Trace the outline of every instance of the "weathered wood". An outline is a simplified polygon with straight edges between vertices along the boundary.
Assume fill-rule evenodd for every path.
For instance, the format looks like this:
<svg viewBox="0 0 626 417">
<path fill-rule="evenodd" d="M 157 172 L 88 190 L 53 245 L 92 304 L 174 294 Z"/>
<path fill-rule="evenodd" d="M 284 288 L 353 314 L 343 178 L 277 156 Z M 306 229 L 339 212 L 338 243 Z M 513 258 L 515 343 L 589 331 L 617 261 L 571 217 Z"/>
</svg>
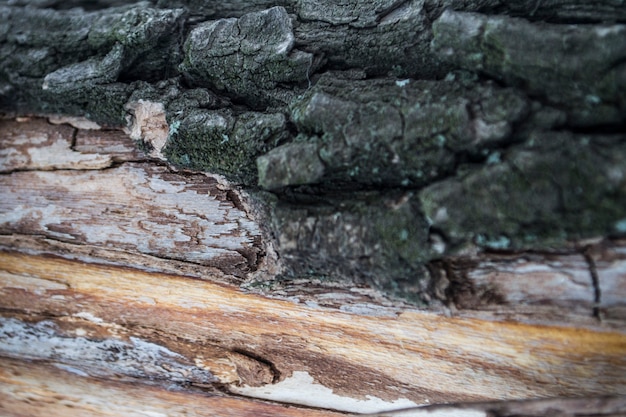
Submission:
<svg viewBox="0 0 626 417">
<path fill-rule="evenodd" d="M 597 398 L 574 399 L 555 399 L 518 402 L 498 403 L 480 403 L 446 406 L 434 406 L 425 408 L 378 414 L 379 417 L 420 417 L 424 416 L 439 417 L 507 417 L 526 416 L 531 417 L 566 416 L 571 417 L 592 415 L 597 416 L 615 417 L 626 415 L 626 397 L 595 397 Z"/>
<path fill-rule="evenodd" d="M 48 364 L 37 361 L 29 362 L 2 358 L 0 369 L 0 412 L 4 417 L 73 416 L 79 417 L 90 416 L 198 416 L 241 417 L 251 416 L 327 417 L 345 415 L 345 414 L 291 407 L 239 398 L 226 397 L 217 393 L 208 395 L 201 391 L 192 392 L 166 388 L 90 378 L 71 368 L 57 364 Z"/>
<path fill-rule="evenodd" d="M 17 0 L 0 7 L 0 108 L 23 122 L 2 121 L 0 143 L 0 359 L 7 369 L 24 368 L 25 375 L 2 373 L 1 395 L 14 415 L 43 412 L 27 401 L 53 402 L 55 412 L 68 403 L 84 413 L 87 403 L 132 387 L 111 403 L 115 413 L 138 409 L 148 393 L 157 401 L 150 413 L 202 413 L 180 402 L 224 407 L 225 415 L 247 408 L 272 415 L 288 409 L 258 399 L 300 404 L 286 413 L 320 415 L 303 405 L 364 412 L 441 402 L 617 394 L 626 393 L 626 268 L 625 27 L 626 13 L 620 2 L 567 0 L 505 3 L 498 0 L 354 1 L 214 1 L 160 0 L 156 2 Z M 587 406 L 565 401 L 470 405 L 406 411 L 414 414 L 543 415 L 554 409 L 565 415 L 622 413 L 622 397 L 589 399 Z M 68 399 L 53 379 L 86 400 Z M 55 113 L 48 121 L 28 117 Z"/>
<path fill-rule="evenodd" d="M 184 381 L 205 386 L 213 377 L 232 394 L 353 411 L 383 410 L 421 404 L 474 400 L 617 394 L 626 390 L 626 336 L 618 331 L 453 318 L 416 311 L 387 309 L 387 316 L 366 316 L 243 294 L 239 290 L 200 280 L 53 258 L 1 253 L 2 334 L 1 356 L 54 361 L 93 376 L 116 374 L 128 378 L 147 372 L 168 384 Z M 100 346 L 107 346 L 116 361 L 102 360 Z M 71 347 L 83 346 L 84 358 L 79 362 Z M 155 353 L 139 361 L 133 359 L 137 354 L 148 355 L 150 345 Z M 170 357 L 177 354 L 169 365 L 161 356 Z M 134 364 L 124 371 L 123 364 Z"/>
<path fill-rule="evenodd" d="M 109 416 L 113 415 L 136 416 L 154 415 L 183 416 L 216 416 L 220 417 L 263 416 L 317 417 L 347 415 L 326 411 L 289 407 L 238 398 L 229 398 L 218 395 L 209 395 L 199 392 L 187 392 L 163 389 L 157 386 L 149 386 L 89 379 L 83 376 L 64 372 L 61 367 L 37 362 L 26 362 L 3 359 L 0 369 L 0 410 L 5 417 L 30 416 Z M 521 415 L 536 417 L 551 417 L 557 414 L 575 417 L 580 416 L 616 417 L 626 414 L 626 397 L 593 397 L 582 399 L 539 400 L 502 403 L 476 403 L 445 406 L 433 406 L 379 414 L 378 417 L 487 417 L 513 417 Z"/>
<path fill-rule="evenodd" d="M 44 237 L 74 244 L 102 247 L 214 267 L 233 277 L 241 277 L 248 271 L 256 271 L 264 255 L 259 226 L 251 220 L 241 201 L 244 197 L 220 182 L 219 178 L 202 174 L 176 173 L 165 167 L 148 164 L 128 164 L 112 167 L 114 158 L 120 155 L 116 148 L 113 153 L 82 154 L 71 149 L 73 130 L 66 126 L 54 127 L 33 119 L 22 131 L 19 124 L 2 121 L 2 128 L 6 133 L 2 144 L 8 155 L 2 169 L 11 173 L 0 178 L 0 192 L 4 197 L 0 203 L 0 233 L 8 234 L 40 235 Z M 90 169 L 109 168 L 95 175 Z M 76 148 L 86 150 L 82 143 Z"/>
<path fill-rule="evenodd" d="M 435 296 L 442 300 L 447 300 L 456 313 L 466 317 L 508 317 L 512 319 L 549 322 L 571 322 L 581 326 L 585 321 L 602 321 L 604 325 L 622 327 L 625 319 L 624 308 L 626 297 L 624 286 L 626 271 L 624 263 L 624 240 L 594 242 L 584 252 L 571 254 L 563 253 L 484 254 L 480 256 L 449 258 L 433 265 L 435 280 Z"/>
</svg>

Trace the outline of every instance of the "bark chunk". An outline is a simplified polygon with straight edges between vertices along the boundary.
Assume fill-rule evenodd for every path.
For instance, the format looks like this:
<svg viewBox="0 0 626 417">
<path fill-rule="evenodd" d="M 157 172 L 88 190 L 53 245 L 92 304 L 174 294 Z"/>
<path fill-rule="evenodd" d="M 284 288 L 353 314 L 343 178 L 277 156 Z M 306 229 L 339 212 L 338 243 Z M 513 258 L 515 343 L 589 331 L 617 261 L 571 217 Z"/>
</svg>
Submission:
<svg viewBox="0 0 626 417">
<path fill-rule="evenodd" d="M 433 48 L 440 58 L 455 65 L 491 76 L 510 85 L 522 86 L 529 94 L 543 96 L 551 103 L 567 109 L 569 123 L 576 126 L 584 126 L 623 123 L 626 107 L 626 26 L 621 24 L 607 25 L 558 25 L 542 23 L 532 23 L 525 20 L 506 17 L 447 11 L 433 24 Z"/>
<path fill-rule="evenodd" d="M 280 83 L 299 83 L 307 81 L 315 68 L 313 55 L 294 48 L 294 38 L 291 21 L 285 9 L 277 6 L 263 11 L 246 14 L 238 19 L 232 18 L 203 23 L 192 31 L 185 44 L 185 59 L 181 66 L 182 71 L 190 81 L 197 85 L 211 87 L 244 101 L 253 107 L 260 108 L 270 105 L 285 104 L 291 96 L 288 89 L 281 88 Z"/>
</svg>

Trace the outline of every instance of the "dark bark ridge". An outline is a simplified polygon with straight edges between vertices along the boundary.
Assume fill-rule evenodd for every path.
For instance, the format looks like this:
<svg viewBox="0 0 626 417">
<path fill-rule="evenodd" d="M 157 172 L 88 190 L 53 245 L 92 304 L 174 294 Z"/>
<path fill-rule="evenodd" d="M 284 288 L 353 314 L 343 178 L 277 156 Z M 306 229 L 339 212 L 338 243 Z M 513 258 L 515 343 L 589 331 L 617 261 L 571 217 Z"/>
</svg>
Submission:
<svg viewBox="0 0 626 417">
<path fill-rule="evenodd" d="M 161 144 L 140 128 L 136 138 L 174 165 L 221 174 L 249 189 L 268 216 L 267 226 L 284 265 L 284 278 L 313 278 L 364 282 L 415 302 L 427 302 L 431 291 L 431 261 L 482 251 L 524 251 L 577 250 L 585 239 L 626 234 L 626 9 L 616 1 L 461 2 L 457 1 L 378 1 L 337 4 L 327 1 L 285 1 L 277 3 L 160 1 L 123 5 L 116 1 L 97 1 L 89 10 L 68 8 L 82 3 L 49 1 L 0 6 L 0 110 L 8 113 L 80 115 L 109 126 L 136 125 L 147 102 L 163 112 L 167 128 Z"/>
</svg>

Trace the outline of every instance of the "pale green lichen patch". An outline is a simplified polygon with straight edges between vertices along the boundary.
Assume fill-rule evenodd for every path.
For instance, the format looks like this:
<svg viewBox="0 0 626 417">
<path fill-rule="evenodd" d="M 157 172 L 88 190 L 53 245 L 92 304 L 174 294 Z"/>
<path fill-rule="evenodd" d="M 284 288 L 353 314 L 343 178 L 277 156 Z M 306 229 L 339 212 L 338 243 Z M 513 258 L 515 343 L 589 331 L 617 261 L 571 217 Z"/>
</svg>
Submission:
<svg viewBox="0 0 626 417">
<path fill-rule="evenodd" d="M 170 162 L 181 166 L 225 175 L 231 179 L 250 185 L 256 184 L 257 175 L 255 161 L 256 157 L 276 145 L 286 137 L 285 117 L 281 114 L 246 112 L 238 115 L 227 109 L 217 110 L 203 110 L 197 109 L 181 114 L 173 123 L 177 124 L 176 134 L 170 135 L 164 152 Z"/>
<path fill-rule="evenodd" d="M 626 24 L 594 26 L 535 23 L 523 19 L 452 11 L 447 9 L 433 25 L 433 51 L 442 59 L 459 67 L 489 75 L 510 85 L 519 86 L 532 95 L 545 97 L 548 101 L 567 110 L 571 125 L 587 126 L 622 123 L 626 106 L 626 79 L 623 75 L 626 56 Z"/>
<path fill-rule="evenodd" d="M 259 185 L 266 189 L 274 189 L 291 185 L 297 185 L 317 183 L 324 173 L 324 165 L 318 156 L 317 150 L 318 146 L 316 142 L 310 142 L 305 144 L 293 143 L 283 146 L 277 150 L 268 153 L 257 158 L 256 162 L 259 176 Z"/>
</svg>

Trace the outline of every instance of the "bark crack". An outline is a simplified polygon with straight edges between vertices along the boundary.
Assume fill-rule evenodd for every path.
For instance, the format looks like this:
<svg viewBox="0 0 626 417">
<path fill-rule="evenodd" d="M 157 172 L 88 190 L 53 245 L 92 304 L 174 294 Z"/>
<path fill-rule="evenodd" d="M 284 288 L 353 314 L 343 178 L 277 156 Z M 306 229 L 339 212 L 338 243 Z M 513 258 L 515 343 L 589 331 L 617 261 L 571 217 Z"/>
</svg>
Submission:
<svg viewBox="0 0 626 417">
<path fill-rule="evenodd" d="M 583 253 L 583 254 L 588 265 L 589 271 L 593 286 L 594 294 L 594 305 L 592 311 L 594 317 L 601 321 L 602 319 L 600 308 L 601 302 L 601 291 L 598 272 L 597 271 L 597 266 L 592 254 L 592 247 L 587 247 Z"/>
</svg>

